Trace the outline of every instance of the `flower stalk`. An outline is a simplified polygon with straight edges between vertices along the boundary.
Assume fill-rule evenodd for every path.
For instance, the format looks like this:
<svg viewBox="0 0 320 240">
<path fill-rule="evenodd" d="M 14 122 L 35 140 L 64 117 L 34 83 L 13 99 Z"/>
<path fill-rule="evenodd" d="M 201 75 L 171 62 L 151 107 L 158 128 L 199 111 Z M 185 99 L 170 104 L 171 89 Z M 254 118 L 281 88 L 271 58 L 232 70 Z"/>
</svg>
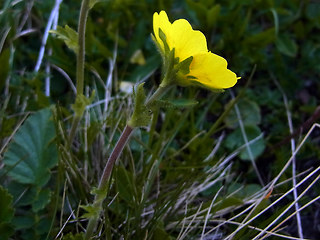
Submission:
<svg viewBox="0 0 320 240">
<path fill-rule="evenodd" d="M 95 192 L 95 197 L 94 201 L 92 205 L 95 210 L 95 214 L 90 217 L 86 230 L 85 239 L 90 239 L 95 231 L 100 214 L 103 209 L 102 204 L 105 198 L 107 197 L 109 180 L 113 169 L 114 164 L 121 154 L 125 146 L 133 132 L 135 128 L 150 122 L 149 121 L 149 117 L 144 115 L 146 114 L 145 109 L 150 109 L 155 101 L 159 100 L 165 93 L 169 90 L 170 86 L 162 87 L 160 86 L 146 102 L 144 98 L 141 94 L 144 94 L 143 89 L 143 84 L 138 86 L 136 96 L 135 108 L 131 118 L 128 122 L 108 159 L 99 182 L 98 188 Z M 138 105 L 141 105 L 145 108 L 139 108 Z M 134 117 L 136 114 L 137 118 Z"/>
<path fill-rule="evenodd" d="M 184 86 L 193 85 L 199 85 L 214 90 L 220 90 L 231 87 L 236 83 L 238 78 L 235 73 L 227 69 L 227 61 L 223 58 L 208 51 L 205 37 L 201 32 L 193 30 L 191 26 L 186 20 L 182 19 L 178 20 L 171 24 L 165 12 L 161 11 L 159 14 L 155 12 L 153 25 L 154 31 L 153 39 L 161 54 L 163 59 L 163 79 L 159 87 L 149 99 L 147 99 L 143 87 L 143 83 L 137 86 L 134 93 L 135 97 L 135 101 L 134 110 L 132 115 L 120 137 L 107 162 L 100 180 L 98 188 L 94 191 L 95 197 L 93 204 L 85 208 L 90 210 L 88 215 L 89 220 L 85 237 L 85 239 L 90 239 L 96 229 L 100 214 L 103 209 L 102 204 L 108 193 L 109 180 L 111 175 L 114 164 L 121 154 L 133 131 L 137 127 L 145 126 L 150 123 L 152 111 L 159 106 L 159 100 L 171 86 L 176 85 Z M 83 85 L 79 85 L 77 89 L 83 91 Z M 83 75 L 77 75 L 78 79 L 83 79 Z"/>
<path fill-rule="evenodd" d="M 78 51 L 77 55 L 76 76 L 77 90 L 76 99 L 81 94 L 83 94 L 84 82 L 84 75 L 85 53 L 85 41 L 86 23 L 89 11 L 90 10 L 89 3 L 90 0 L 83 0 L 81 6 L 79 19 L 78 26 Z M 75 136 L 78 125 L 80 121 L 81 117 L 80 117 L 76 115 L 74 116 L 69 136 L 70 144 L 71 144 Z"/>
</svg>

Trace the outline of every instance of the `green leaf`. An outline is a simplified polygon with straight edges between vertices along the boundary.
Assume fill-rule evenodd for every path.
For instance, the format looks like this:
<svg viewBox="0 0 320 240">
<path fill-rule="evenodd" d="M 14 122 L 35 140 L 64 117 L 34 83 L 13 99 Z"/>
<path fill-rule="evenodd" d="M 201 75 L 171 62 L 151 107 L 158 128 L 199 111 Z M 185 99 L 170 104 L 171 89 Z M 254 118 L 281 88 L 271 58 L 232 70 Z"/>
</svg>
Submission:
<svg viewBox="0 0 320 240">
<path fill-rule="evenodd" d="M 58 25 L 57 30 L 51 30 L 50 32 L 58 35 L 56 37 L 64 41 L 67 46 L 76 53 L 78 53 L 78 33 L 67 25 L 66 24 L 64 28 L 59 26 Z"/>
<path fill-rule="evenodd" d="M 289 56 L 290 57 L 294 57 L 297 55 L 298 47 L 294 40 L 289 37 L 291 36 L 287 35 L 281 35 L 277 38 L 276 42 L 276 46 L 279 51 L 285 55 Z"/>
<path fill-rule="evenodd" d="M 244 138 L 243 136 L 240 128 L 237 128 L 236 130 L 229 135 L 226 139 L 225 143 L 226 147 L 232 150 L 239 147 L 244 145 L 245 143 Z M 249 145 L 252 153 L 253 159 L 255 159 L 262 154 L 265 148 L 265 143 L 263 138 L 262 138 Z M 261 135 L 261 130 L 256 126 L 251 125 L 249 126 L 245 126 L 244 128 L 247 138 L 248 141 L 250 141 Z M 240 156 L 240 159 L 249 161 L 251 160 L 248 151 L 247 147 L 243 147 L 245 148 L 240 152 L 239 158 Z"/>
<path fill-rule="evenodd" d="M 9 73 L 10 66 L 9 62 L 10 58 L 10 49 L 8 48 L 4 50 L 3 50 L 0 55 L 0 89 L 1 91 L 4 86 L 7 78 L 7 77 Z"/>
<path fill-rule="evenodd" d="M 11 177 L 18 182 L 26 184 L 32 184 L 40 187 L 46 184 L 50 178 L 50 169 L 56 165 L 58 160 L 58 156 L 57 149 L 54 143 L 54 140 L 56 136 L 54 123 L 53 122 L 51 109 L 47 108 L 37 112 L 28 118 L 23 125 L 17 132 L 9 146 L 7 151 L 4 156 L 5 167 Z"/>
<path fill-rule="evenodd" d="M 256 102 L 251 101 L 247 99 L 240 99 L 238 103 L 237 104 L 241 115 L 241 119 L 244 125 L 255 125 L 260 124 L 261 120 L 261 116 L 260 109 Z M 239 127 L 239 121 L 236 112 L 234 108 L 232 108 L 232 109 L 229 113 L 224 120 L 226 126 L 230 128 L 235 129 Z"/>
<path fill-rule="evenodd" d="M 10 181 L 7 187 L 10 194 L 12 194 L 15 203 L 15 207 L 25 206 L 28 205 L 32 204 L 33 201 L 35 196 L 36 196 L 36 187 L 31 187 L 30 185 L 19 183 L 15 181 Z"/>
</svg>

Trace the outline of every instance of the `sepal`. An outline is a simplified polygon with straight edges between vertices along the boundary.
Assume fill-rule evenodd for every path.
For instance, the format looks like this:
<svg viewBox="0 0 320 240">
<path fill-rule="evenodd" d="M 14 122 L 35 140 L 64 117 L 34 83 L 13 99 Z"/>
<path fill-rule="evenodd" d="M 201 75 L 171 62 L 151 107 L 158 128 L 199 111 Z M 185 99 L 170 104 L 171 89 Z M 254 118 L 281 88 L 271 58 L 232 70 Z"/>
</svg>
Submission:
<svg viewBox="0 0 320 240">
<path fill-rule="evenodd" d="M 128 125 L 133 128 L 138 127 L 146 126 L 150 123 L 151 119 L 151 113 L 150 109 L 147 108 L 145 104 L 146 98 L 145 92 L 143 87 L 145 83 L 141 83 L 141 85 L 140 83 L 135 91 L 134 89 L 134 103 L 135 101 L 134 110 L 131 118 L 128 122 Z"/>
<path fill-rule="evenodd" d="M 177 72 L 181 72 L 184 76 L 185 75 L 190 73 L 190 65 L 193 59 L 193 56 L 191 56 L 187 58 L 181 62 L 176 65 L 175 64 L 175 68 Z"/>
</svg>

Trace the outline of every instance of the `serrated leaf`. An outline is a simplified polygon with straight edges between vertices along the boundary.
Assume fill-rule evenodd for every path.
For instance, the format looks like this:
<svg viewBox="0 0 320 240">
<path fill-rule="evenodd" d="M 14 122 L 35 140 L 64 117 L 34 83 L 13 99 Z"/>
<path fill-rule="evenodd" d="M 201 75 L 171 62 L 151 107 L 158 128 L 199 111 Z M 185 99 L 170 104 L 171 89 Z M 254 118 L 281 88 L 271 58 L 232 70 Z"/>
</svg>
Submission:
<svg viewBox="0 0 320 240">
<path fill-rule="evenodd" d="M 259 105 L 254 102 L 247 99 L 240 99 L 238 103 L 237 104 L 241 115 L 241 119 L 244 125 L 256 125 L 260 123 L 261 121 L 261 115 Z M 224 120 L 225 123 L 227 127 L 234 129 L 239 127 L 239 121 L 235 109 L 233 108 L 229 113 Z"/>
<path fill-rule="evenodd" d="M 58 160 L 58 155 L 56 146 L 53 140 L 56 137 L 55 128 L 52 117 L 51 109 L 47 108 L 37 112 L 29 117 L 17 132 L 9 146 L 7 151 L 4 156 L 5 167 L 9 174 L 16 182 L 27 184 L 32 184 L 40 187 L 46 184 L 50 178 L 50 169 L 56 165 Z"/>
<path fill-rule="evenodd" d="M 58 25 L 56 30 L 52 30 L 49 32 L 56 34 L 58 38 L 59 39 L 63 40 L 68 47 L 76 53 L 78 53 L 78 33 L 67 25 L 66 24 L 64 28 L 59 26 Z"/>
<path fill-rule="evenodd" d="M 8 185 L 8 190 L 13 196 L 16 208 L 17 207 L 24 206 L 32 204 L 34 197 L 36 194 L 36 187 L 30 187 L 30 185 L 22 184 L 15 181 L 10 181 L 10 182 Z"/>
</svg>

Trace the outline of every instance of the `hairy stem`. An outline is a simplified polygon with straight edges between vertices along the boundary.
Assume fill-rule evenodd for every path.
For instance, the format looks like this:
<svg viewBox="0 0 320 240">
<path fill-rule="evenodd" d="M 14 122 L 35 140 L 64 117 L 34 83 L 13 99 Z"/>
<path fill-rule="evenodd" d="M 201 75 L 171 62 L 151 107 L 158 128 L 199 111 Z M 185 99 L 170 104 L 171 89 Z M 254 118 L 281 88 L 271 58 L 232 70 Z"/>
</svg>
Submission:
<svg viewBox="0 0 320 240">
<path fill-rule="evenodd" d="M 94 199 L 93 206 L 96 210 L 96 214 L 90 218 L 86 230 L 85 239 L 90 239 L 95 231 L 100 214 L 102 210 L 102 204 L 107 195 L 107 190 L 109 179 L 111 175 L 114 165 L 116 161 L 119 157 L 122 152 L 132 133 L 135 128 L 128 125 L 127 124 L 122 133 L 111 154 L 108 159 L 99 183 L 98 190 Z M 145 103 L 145 105 L 150 106 L 155 101 L 163 96 L 170 87 L 168 86 L 166 87 L 159 87 L 149 99 Z"/>
<path fill-rule="evenodd" d="M 118 141 L 109 158 L 105 167 L 101 178 L 99 184 L 99 189 L 104 189 L 108 181 L 110 176 L 115 162 L 118 158 L 121 153 L 122 153 L 123 149 L 132 133 L 134 128 L 131 127 L 127 125 L 126 126 L 121 135 Z"/>
<path fill-rule="evenodd" d="M 85 39 L 86 23 L 88 15 L 89 9 L 90 11 L 89 4 L 89 0 L 83 0 L 81 6 L 80 14 L 79 18 L 78 27 L 78 51 L 77 55 L 76 76 L 77 92 L 76 97 L 77 97 L 81 94 L 83 94 L 84 82 L 84 75 L 85 53 Z M 75 116 L 73 120 L 69 136 L 70 143 L 71 145 L 75 136 L 78 125 L 80 121 L 81 117 Z"/>
<path fill-rule="evenodd" d="M 77 84 L 77 95 L 78 95 L 83 93 L 84 83 L 84 73 L 85 53 L 85 39 L 86 23 L 88 15 L 89 10 L 89 0 L 83 0 L 82 2 L 79 19 L 78 28 L 78 44 L 77 65 L 77 70 L 76 74 Z"/>
</svg>

